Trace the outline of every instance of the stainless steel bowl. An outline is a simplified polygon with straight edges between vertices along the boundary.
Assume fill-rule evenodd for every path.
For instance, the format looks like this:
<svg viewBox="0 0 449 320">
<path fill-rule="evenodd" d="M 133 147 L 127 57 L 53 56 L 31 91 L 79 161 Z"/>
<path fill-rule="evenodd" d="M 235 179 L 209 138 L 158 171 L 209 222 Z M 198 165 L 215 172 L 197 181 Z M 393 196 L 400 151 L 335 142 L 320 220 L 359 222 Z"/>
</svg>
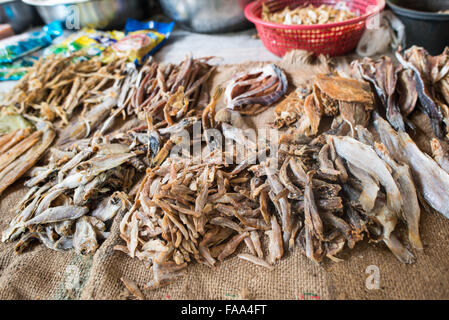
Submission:
<svg viewBox="0 0 449 320">
<path fill-rule="evenodd" d="M 246 19 L 244 15 L 244 8 L 252 0 L 159 0 L 165 14 L 175 21 L 184 28 L 195 32 L 204 33 L 217 33 L 235 31 L 250 27 L 250 24 Z"/>
<path fill-rule="evenodd" d="M 22 0 L 27 4 L 35 6 L 43 20 L 47 23 L 57 20 L 62 21 L 67 29 L 74 29 L 86 27 L 101 29 L 106 29 L 119 28 L 123 27 L 126 22 L 127 18 L 142 19 L 145 14 L 142 0 Z"/>
<path fill-rule="evenodd" d="M 19 0 L 0 0 L 0 23 L 5 24 L 7 23 L 11 25 L 13 29 L 16 33 L 20 33 L 24 31 L 28 28 L 32 26 L 35 21 L 39 20 L 37 14 L 33 8 Z"/>
</svg>

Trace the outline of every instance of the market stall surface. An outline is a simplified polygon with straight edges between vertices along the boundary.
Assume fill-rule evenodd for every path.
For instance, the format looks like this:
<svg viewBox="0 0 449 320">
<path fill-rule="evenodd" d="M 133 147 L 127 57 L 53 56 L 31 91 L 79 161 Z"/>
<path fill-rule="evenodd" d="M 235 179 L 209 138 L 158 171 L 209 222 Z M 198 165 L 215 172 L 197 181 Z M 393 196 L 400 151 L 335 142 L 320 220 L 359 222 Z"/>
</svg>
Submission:
<svg viewBox="0 0 449 320">
<path fill-rule="evenodd" d="M 154 291 L 143 291 L 147 299 L 236 299 L 240 298 L 309 300 L 318 299 L 449 299 L 449 264 L 449 221 L 441 215 L 422 211 L 421 232 L 424 248 L 423 252 L 412 250 L 417 261 L 410 265 L 401 264 L 383 244 L 358 243 L 353 251 L 345 251 L 339 256 L 344 259 L 340 264 L 327 260 L 320 265 L 314 264 L 296 249 L 276 264 L 273 271 L 254 266 L 234 256 L 228 260 L 218 264 L 215 271 L 203 265 L 194 264 L 188 268 L 187 275 L 171 285 Z M 118 229 L 122 215 L 115 218 L 112 228 L 112 233 L 92 257 L 79 256 L 72 252 L 63 253 L 51 251 L 43 246 L 38 246 L 19 255 L 14 254 L 14 244 L 0 243 L 0 299 L 120 299 L 125 287 L 119 278 L 126 277 L 141 286 L 151 279 L 151 274 L 141 262 L 113 249 L 115 245 L 121 243 Z M 186 53 L 191 52 L 194 57 L 217 56 L 217 64 L 235 64 L 250 61 L 280 61 L 265 49 L 259 40 L 254 38 L 255 30 L 243 32 L 223 35 L 200 35 L 182 31 L 175 31 L 170 40 L 155 56 L 157 61 L 177 63 L 184 59 Z M 0 204 L 0 230 L 4 230 L 16 213 L 10 210 L 27 191 L 23 186 L 23 180 L 19 180 L 3 194 Z M 1 91 L 9 90 L 13 84 L 1 83 Z"/>
</svg>

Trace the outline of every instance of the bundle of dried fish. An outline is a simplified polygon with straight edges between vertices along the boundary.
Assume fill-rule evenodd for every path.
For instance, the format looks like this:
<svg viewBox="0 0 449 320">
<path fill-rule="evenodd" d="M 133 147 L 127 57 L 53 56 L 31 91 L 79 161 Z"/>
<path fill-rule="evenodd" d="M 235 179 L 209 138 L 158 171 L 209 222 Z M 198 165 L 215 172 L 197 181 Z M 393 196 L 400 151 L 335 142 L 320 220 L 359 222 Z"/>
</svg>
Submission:
<svg viewBox="0 0 449 320">
<path fill-rule="evenodd" d="M 170 150 L 178 143 L 176 135 L 184 130 L 188 130 L 195 122 L 202 120 L 206 129 L 213 125 L 213 121 L 216 101 L 221 92 L 217 92 L 209 105 L 209 94 L 206 83 L 216 68 L 206 63 L 209 58 L 193 59 L 188 55 L 180 65 L 161 65 L 153 61 L 149 63 L 140 70 L 136 83 L 136 90 L 132 97 L 129 112 L 136 112 L 139 118 L 146 121 L 149 134 L 148 138 L 150 165 L 157 166 L 161 164 L 169 154 Z"/>
<path fill-rule="evenodd" d="M 327 116 L 337 117 L 334 123 L 340 123 L 344 122 L 348 123 L 353 133 L 356 125 L 366 126 L 369 122 L 371 110 L 375 107 L 372 93 L 370 87 L 365 83 L 357 80 L 330 75 L 319 74 L 314 78 L 313 92 L 306 97 L 303 104 L 301 101 L 297 107 L 301 109 L 300 113 L 302 117 L 295 123 L 299 133 L 308 136 L 317 134 L 322 117 Z"/>
<path fill-rule="evenodd" d="M 25 184 L 30 190 L 17 206 L 18 215 L 10 222 L 9 227 L 2 233 L 2 241 L 13 241 L 21 236 L 15 250 L 20 253 L 34 240 L 38 240 L 50 249 L 57 250 L 66 250 L 74 248 L 78 254 L 92 254 L 97 249 L 99 242 L 109 235 L 110 220 L 119 212 L 126 209 L 128 204 L 126 193 L 130 190 L 136 179 L 136 173 L 145 169 L 145 154 L 147 146 L 139 143 L 136 137 L 141 132 L 134 130 L 125 133 L 119 133 L 109 136 L 96 135 L 93 139 L 79 141 L 65 148 L 51 150 L 49 162 L 46 166 L 33 168 L 30 173 L 31 177 Z"/>
<path fill-rule="evenodd" d="M 282 10 L 275 12 L 271 12 L 268 6 L 264 2 L 262 5 L 262 19 L 269 22 L 291 25 L 310 25 L 332 23 L 345 21 L 356 17 L 358 16 L 348 8 L 345 2 L 340 2 L 333 6 L 324 4 L 317 7 L 311 4 L 306 6 L 301 6 L 291 9 L 287 6 Z"/>
<path fill-rule="evenodd" d="M 43 121 L 37 120 L 36 127 L 36 131 L 28 122 L 23 129 L 18 129 L 6 134 L 0 136 L 0 195 L 12 184 L 31 168 L 35 165 L 44 152 L 49 148 L 54 139 L 56 134 L 52 127 L 49 123 Z"/>
<path fill-rule="evenodd" d="M 384 121 L 380 118 L 377 118 L 374 123 L 383 143 L 394 159 L 407 164 L 412 171 L 417 182 L 417 189 L 427 203 L 438 212 L 449 218 L 449 209 L 447 205 L 449 198 L 449 194 L 447 191 L 449 187 L 449 174 L 444 170 L 429 156 L 420 150 L 406 132 L 396 132 Z"/>
<path fill-rule="evenodd" d="M 344 187 L 346 197 L 350 199 L 349 205 L 366 219 L 370 230 L 369 235 L 371 239 L 382 240 L 399 260 L 404 263 L 413 263 L 413 256 L 393 233 L 400 217 L 408 224 L 410 241 L 415 248 L 422 249 L 419 233 L 419 226 L 420 210 L 416 191 L 408 165 L 394 161 L 384 146 L 376 143 L 372 137 L 364 128 L 358 127 L 359 138 L 362 142 L 349 137 L 330 137 L 338 155 L 345 159 L 349 175 L 347 182 Z M 385 191 L 381 191 L 380 185 Z"/>
<path fill-rule="evenodd" d="M 92 105 L 98 103 L 98 96 L 113 85 L 114 81 L 123 78 L 122 73 L 126 64 L 126 58 L 116 58 L 106 63 L 102 62 L 98 56 L 88 60 L 82 59 L 78 52 L 71 56 L 67 57 L 56 55 L 51 55 L 41 58 L 5 97 L 4 105 L 10 105 L 16 107 L 19 113 L 28 113 L 32 114 L 38 111 L 37 115 L 47 120 L 52 121 L 59 118 L 65 126 L 77 107 L 82 105 L 85 111 L 89 110 Z"/>
<path fill-rule="evenodd" d="M 449 66 L 449 47 L 439 56 L 432 56 L 423 48 L 414 46 L 405 51 L 402 56 L 398 49 L 395 56 L 405 69 L 410 70 L 414 73 L 414 80 L 419 101 L 419 105 L 422 110 L 430 119 L 435 135 L 439 138 L 444 138 L 443 121 L 447 126 L 449 123 L 449 107 L 442 102 L 447 96 L 447 92 L 445 84 L 448 78 Z M 446 98 L 446 104 L 449 102 Z M 446 127 L 446 132 L 449 130 Z"/>
<path fill-rule="evenodd" d="M 245 72 L 239 74 L 234 77 L 228 85 L 225 92 L 225 96 L 227 101 L 227 108 L 238 111 L 243 114 L 254 115 L 264 111 L 269 106 L 276 102 L 284 96 L 288 88 L 288 84 L 286 76 L 283 70 L 274 64 L 269 64 L 262 68 L 258 68 Z"/>
<path fill-rule="evenodd" d="M 130 105 L 132 97 L 135 91 L 135 84 L 139 75 L 134 63 L 128 63 L 120 73 L 120 77 L 113 81 L 112 86 L 103 91 L 98 93 L 92 105 L 81 113 L 79 117 L 71 121 L 69 125 L 63 129 L 58 140 L 58 144 L 61 145 L 81 139 L 87 138 L 98 129 L 100 134 L 104 134 L 113 127 L 116 119 L 122 114 L 125 119 L 126 115 L 126 108 Z"/>
<path fill-rule="evenodd" d="M 400 67 L 395 67 L 392 62 L 391 58 L 383 56 L 376 61 L 369 58 L 364 58 L 363 61 L 355 61 L 354 64 L 358 69 L 361 75 L 361 77 L 372 84 L 385 111 L 386 117 L 393 127 L 397 130 L 405 131 L 405 127 L 398 103 L 398 98 L 395 93 L 398 80 L 398 72 L 400 71 Z"/>
<path fill-rule="evenodd" d="M 188 55 L 185 60 L 178 65 L 161 65 L 156 62 L 152 61 L 142 68 L 139 73 L 136 85 L 137 89 L 133 95 L 131 105 L 134 109 L 129 112 L 135 111 L 142 120 L 151 119 L 158 122 L 158 128 L 171 126 L 183 118 L 192 114 L 192 107 L 200 106 L 204 108 L 208 101 L 207 81 L 216 68 L 207 63 L 208 58 L 194 59 Z"/>
</svg>

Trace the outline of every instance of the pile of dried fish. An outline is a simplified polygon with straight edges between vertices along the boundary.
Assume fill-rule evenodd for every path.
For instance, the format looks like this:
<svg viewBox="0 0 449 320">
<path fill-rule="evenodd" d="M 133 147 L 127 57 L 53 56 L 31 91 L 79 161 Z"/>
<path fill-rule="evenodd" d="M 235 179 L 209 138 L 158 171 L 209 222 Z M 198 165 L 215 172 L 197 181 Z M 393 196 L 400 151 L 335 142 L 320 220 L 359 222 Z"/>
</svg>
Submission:
<svg viewBox="0 0 449 320">
<path fill-rule="evenodd" d="M 30 173 L 31 177 L 25 184 L 30 190 L 17 206 L 17 216 L 11 221 L 9 227 L 2 233 L 2 241 L 13 241 L 21 237 L 16 246 L 16 252 L 21 252 L 34 240 L 38 240 L 50 249 L 57 250 L 66 250 L 74 248 L 78 254 L 91 254 L 95 252 L 101 240 L 107 237 L 111 219 L 120 211 L 126 209 L 128 204 L 127 194 L 135 182 L 138 172 L 144 171 L 147 165 L 145 158 L 147 146 L 139 142 L 138 136 L 142 134 L 139 128 L 125 133 L 119 133 L 109 136 L 96 135 L 91 139 L 81 140 L 64 148 L 52 148 L 49 161 L 46 166 L 33 168 Z"/>
<path fill-rule="evenodd" d="M 98 102 L 98 98 L 103 92 L 114 84 L 115 80 L 123 78 L 122 73 L 126 65 L 126 58 L 116 58 L 106 63 L 102 62 L 99 57 L 94 57 L 88 60 L 82 58 L 76 53 L 71 56 L 65 57 L 58 55 L 51 55 L 41 58 L 4 98 L 3 105 L 16 107 L 19 113 L 25 113 L 34 114 L 37 110 L 37 115 L 48 121 L 61 118 L 63 124 L 66 125 L 77 107 L 82 105 L 85 111 Z"/>
<path fill-rule="evenodd" d="M 283 70 L 274 64 L 270 64 L 261 68 L 257 68 L 238 74 L 231 80 L 226 89 L 225 94 L 227 101 L 227 108 L 238 111 L 243 114 L 250 115 L 254 115 L 260 113 L 284 96 L 288 88 L 288 84 L 286 76 Z"/>
<path fill-rule="evenodd" d="M 203 121 L 220 130 L 225 138 L 248 148 L 250 152 L 242 162 L 237 162 L 236 152 L 222 153 L 218 145 L 207 139 L 210 155 L 199 160 L 188 158 L 168 158 L 149 171 L 141 184 L 133 206 L 125 215 L 120 226 L 121 237 L 127 245 L 116 245 L 116 249 L 143 261 L 155 276 L 145 287 L 152 290 L 168 284 L 185 274 L 186 265 L 193 260 L 211 267 L 238 251 L 239 244 L 244 243 L 248 252 L 239 253 L 238 257 L 269 269 L 289 250 L 297 245 L 313 262 L 320 263 L 325 256 L 334 261 L 341 261 L 337 256 L 345 247 L 351 248 L 366 237 L 372 242 L 383 242 L 402 263 L 413 263 L 414 257 L 410 250 L 400 241 L 396 230 L 401 221 L 407 225 L 409 244 L 416 249 L 422 249 L 419 227 L 421 211 L 420 204 L 428 203 L 431 207 L 447 216 L 446 203 L 449 175 L 434 160 L 422 153 L 404 132 L 398 133 L 375 112 L 375 125 L 381 139 L 377 142 L 367 129 L 375 103 L 373 94 L 368 83 L 331 75 L 317 75 L 311 93 L 298 89 L 285 99 L 275 111 L 281 126 L 297 121 L 297 128 L 283 134 L 279 140 L 278 154 L 268 146 L 257 151 L 255 141 L 244 136 L 242 129 L 247 128 L 243 117 L 228 108 L 209 113 L 215 107 L 216 96 L 205 110 Z M 399 99 L 392 94 L 390 79 L 372 77 L 371 83 L 376 87 L 386 109 L 391 109 L 389 120 L 395 119 Z M 449 167 L 449 158 L 438 140 L 434 140 L 432 145 L 436 159 L 443 168 Z M 317 134 L 321 118 L 326 115 L 334 117 L 332 128 L 313 139 L 305 135 Z M 391 70 L 390 60 L 382 57 L 377 70 Z M 267 257 L 262 243 L 268 243 Z M 269 151 L 272 158 L 260 157 Z M 411 174 L 418 176 L 416 186 Z"/>
<path fill-rule="evenodd" d="M 11 120 L 12 117 L 22 119 L 15 122 L 20 121 L 20 128 L 4 134 L 0 136 L 0 195 L 12 184 L 37 163 L 37 162 L 53 141 L 56 135 L 55 131 L 49 123 L 43 121 L 37 120 L 36 129 L 28 122 L 18 115 L 10 111 L 2 110 L 1 116 Z M 3 115 L 7 113 L 10 115 Z"/>
<path fill-rule="evenodd" d="M 168 155 L 171 149 L 177 142 L 174 136 L 183 130 L 187 130 L 196 122 L 209 116 L 209 112 L 213 113 L 211 106 L 207 106 L 209 98 L 209 91 L 206 83 L 216 68 L 207 63 L 210 58 L 193 59 L 190 55 L 179 65 L 162 65 L 152 61 L 143 66 L 138 74 L 136 82 L 136 88 L 132 96 L 128 112 L 137 114 L 139 118 L 146 121 L 149 132 L 149 156 L 152 160 L 150 166 L 159 166 Z M 219 97 L 216 93 L 214 105 Z"/>
<path fill-rule="evenodd" d="M 264 2 L 262 5 L 262 19 L 265 21 L 289 25 L 311 25 L 331 23 L 340 22 L 355 18 L 358 16 L 348 8 L 345 2 L 341 1 L 334 6 L 324 4 L 317 7 L 312 4 L 291 9 L 287 6 L 282 10 L 275 12 L 271 12 L 268 6 Z"/>
<path fill-rule="evenodd" d="M 439 56 L 431 56 L 424 48 L 413 46 L 402 54 L 397 50 L 396 57 L 401 65 L 394 66 L 390 58 L 382 57 L 376 61 L 366 58 L 362 61 L 354 61 L 353 65 L 362 78 L 370 82 L 373 86 L 381 104 L 380 113 L 385 114 L 387 119 L 396 130 L 405 131 L 405 123 L 413 130 L 414 126 L 407 118 L 418 106 L 429 118 L 436 136 L 441 139 L 448 135 L 449 113 L 449 47 Z"/>
<path fill-rule="evenodd" d="M 363 238 L 367 222 L 354 210 L 344 210 L 339 179 L 346 180 L 347 176 L 342 160 L 327 145 L 323 148 L 307 139 L 295 145 L 288 143 L 281 146 L 278 165 L 273 163 L 274 159 L 252 164 L 257 158 L 256 154 L 251 154 L 240 164 L 230 165 L 225 155 L 215 149 L 202 163 L 191 159 L 168 158 L 161 166 L 150 170 L 141 185 L 134 206 L 123 218 L 120 228 L 121 236 L 126 242 L 126 246 L 119 245 L 114 248 L 141 260 L 153 271 L 154 279 L 145 286 L 148 290 L 169 284 L 184 274 L 187 264 L 193 260 L 213 268 L 217 262 L 223 260 L 233 254 L 241 243 L 245 243 L 249 253 L 240 253 L 238 257 L 269 269 L 273 268 L 273 264 L 284 256 L 285 252 L 297 244 L 311 260 L 318 262 L 326 256 L 334 260 L 339 260 L 335 255 L 341 251 L 346 243 L 351 248 Z M 324 160 L 330 151 L 333 155 L 340 171 L 329 167 L 320 169 L 317 159 L 321 159 L 324 167 L 330 160 Z M 268 257 L 264 255 L 262 244 L 266 242 L 265 237 L 268 243 Z M 241 137 L 233 140 L 238 143 L 249 143 Z M 228 130 L 223 122 L 223 131 Z"/>
<path fill-rule="evenodd" d="M 136 85 L 136 90 L 133 95 L 131 105 L 134 109 L 128 111 L 137 113 L 142 120 L 150 119 L 158 122 L 157 128 L 170 126 L 181 119 L 192 114 L 192 106 L 198 106 L 204 108 L 208 101 L 207 81 L 216 68 L 207 63 L 208 58 L 194 59 L 188 55 L 185 60 L 178 65 L 162 65 L 152 61 L 142 68 L 139 73 Z"/>
<path fill-rule="evenodd" d="M 85 108 L 78 118 L 72 120 L 68 126 L 64 128 L 59 137 L 58 144 L 62 145 L 68 143 L 81 139 L 87 138 L 98 129 L 100 135 L 104 134 L 114 126 L 115 122 L 121 114 L 125 119 L 127 114 L 126 109 L 130 106 L 131 100 L 136 89 L 135 86 L 138 75 L 138 71 L 133 63 L 129 63 L 125 65 L 118 78 L 114 80 L 111 87 L 97 94 L 94 103 L 86 110 Z"/>
</svg>

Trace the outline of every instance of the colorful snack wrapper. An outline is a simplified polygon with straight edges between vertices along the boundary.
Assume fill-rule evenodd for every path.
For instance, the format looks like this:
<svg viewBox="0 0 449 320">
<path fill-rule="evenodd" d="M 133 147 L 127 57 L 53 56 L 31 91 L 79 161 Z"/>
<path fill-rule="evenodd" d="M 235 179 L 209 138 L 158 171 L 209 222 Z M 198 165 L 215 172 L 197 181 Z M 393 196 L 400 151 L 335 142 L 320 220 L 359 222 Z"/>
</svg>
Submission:
<svg viewBox="0 0 449 320">
<path fill-rule="evenodd" d="M 25 33 L 20 35 L 14 36 L 1 41 L 0 46 L 0 64 L 10 63 L 33 52 L 50 45 L 55 38 L 62 35 L 63 31 L 61 22 L 55 21 L 45 26 L 41 31 Z"/>
<path fill-rule="evenodd" d="M 27 68 L 32 67 L 34 63 L 39 58 L 35 56 L 25 56 L 27 57 L 20 58 L 15 61 L 11 63 L 0 64 L 0 81 L 4 81 L 17 80 L 21 79 L 27 72 Z"/>
<path fill-rule="evenodd" d="M 170 35 L 174 27 L 174 22 L 168 23 L 164 23 L 152 21 L 146 22 L 142 22 L 132 19 L 128 19 L 125 28 L 126 36 L 112 45 L 112 50 L 119 56 L 128 56 L 130 61 L 140 64 L 149 56 L 155 53 L 163 44 Z"/>
<path fill-rule="evenodd" d="M 59 44 L 53 45 L 45 50 L 44 55 L 55 54 L 61 54 L 68 56 L 74 52 L 81 50 L 84 50 L 87 56 L 96 56 L 101 54 L 111 46 L 125 36 L 124 32 L 118 31 L 109 31 L 105 32 L 86 28 L 70 36 L 65 40 Z"/>
</svg>

